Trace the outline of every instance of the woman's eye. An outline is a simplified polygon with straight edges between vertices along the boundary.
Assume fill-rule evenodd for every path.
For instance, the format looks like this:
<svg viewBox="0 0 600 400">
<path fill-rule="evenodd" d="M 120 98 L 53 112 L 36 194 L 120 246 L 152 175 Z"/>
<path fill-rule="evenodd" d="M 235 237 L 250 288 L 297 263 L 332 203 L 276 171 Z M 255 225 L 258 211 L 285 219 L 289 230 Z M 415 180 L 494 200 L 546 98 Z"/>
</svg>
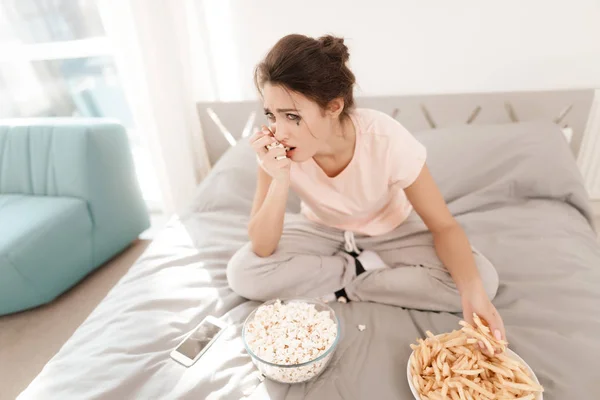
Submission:
<svg viewBox="0 0 600 400">
<path fill-rule="evenodd" d="M 274 115 L 272 113 L 268 112 L 264 114 L 266 115 L 266 116 L 269 120 L 273 120 L 274 122 L 275 118 Z"/>
<path fill-rule="evenodd" d="M 301 118 L 297 115 L 293 114 L 286 114 L 286 116 L 289 120 L 294 121 L 299 121 L 300 119 Z"/>
</svg>

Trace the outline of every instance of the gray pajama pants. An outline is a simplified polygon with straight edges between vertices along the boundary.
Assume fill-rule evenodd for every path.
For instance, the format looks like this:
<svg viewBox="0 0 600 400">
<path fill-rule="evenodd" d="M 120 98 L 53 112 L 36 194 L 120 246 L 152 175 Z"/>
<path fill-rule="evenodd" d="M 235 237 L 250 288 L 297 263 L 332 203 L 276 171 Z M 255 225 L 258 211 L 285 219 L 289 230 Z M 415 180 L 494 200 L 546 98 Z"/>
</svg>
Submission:
<svg viewBox="0 0 600 400">
<path fill-rule="evenodd" d="M 276 252 L 268 257 L 262 258 L 253 253 L 250 242 L 243 246 L 230 261 L 227 268 L 228 283 L 234 292 L 251 300 L 265 301 L 276 298 L 303 297 L 325 297 L 345 287 L 349 300 L 375 302 L 415 309 L 454 312 L 460 312 L 462 308 L 459 293 L 449 273 L 436 254 L 432 236 L 414 211 L 403 224 L 388 234 L 376 236 L 355 235 L 356 244 L 362 249 L 375 251 L 389 267 L 356 275 L 355 259 L 344 251 L 344 231 L 314 223 L 298 214 L 286 214 L 283 233 Z M 473 254 L 487 294 L 493 300 L 498 288 L 498 276 L 493 264 L 473 248 Z"/>
</svg>

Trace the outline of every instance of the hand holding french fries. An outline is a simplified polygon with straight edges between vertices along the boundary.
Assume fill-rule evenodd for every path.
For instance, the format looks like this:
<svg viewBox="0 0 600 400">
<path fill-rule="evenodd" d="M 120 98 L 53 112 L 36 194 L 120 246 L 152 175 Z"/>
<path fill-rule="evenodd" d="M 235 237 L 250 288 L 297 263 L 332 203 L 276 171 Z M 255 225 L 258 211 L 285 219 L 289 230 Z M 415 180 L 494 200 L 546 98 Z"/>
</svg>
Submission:
<svg viewBox="0 0 600 400">
<path fill-rule="evenodd" d="M 506 340 L 506 335 L 502 318 L 490 300 L 484 290 L 480 288 L 479 290 L 475 289 L 465 290 L 461 295 L 461 300 L 463 311 L 464 320 L 473 326 L 476 325 L 472 315 L 477 314 L 481 320 L 485 321 L 486 326 L 490 329 L 490 333 L 496 340 Z M 487 351 L 480 340 L 478 343 L 482 350 Z"/>
<path fill-rule="evenodd" d="M 543 392 L 543 387 L 535 382 L 529 375 L 527 368 L 522 363 L 505 355 L 507 341 L 495 339 L 490 330 L 477 315 L 473 314 L 474 326 L 464 321 L 459 321 L 462 328 L 445 334 L 435 335 L 428 331 L 426 340 L 417 339 L 417 344 L 410 344 L 413 351 L 410 360 L 410 373 L 413 385 L 419 394 L 421 400 L 501 400 L 505 399 L 534 400 L 537 393 Z M 478 342 L 484 343 L 485 352 L 478 346 Z"/>
</svg>

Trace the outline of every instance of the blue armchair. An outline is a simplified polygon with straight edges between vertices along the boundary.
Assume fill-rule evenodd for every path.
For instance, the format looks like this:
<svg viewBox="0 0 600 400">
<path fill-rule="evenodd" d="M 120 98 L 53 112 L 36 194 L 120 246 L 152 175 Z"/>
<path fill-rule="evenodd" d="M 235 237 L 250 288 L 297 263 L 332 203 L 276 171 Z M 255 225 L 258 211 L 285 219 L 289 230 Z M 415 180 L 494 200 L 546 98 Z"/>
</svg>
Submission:
<svg viewBox="0 0 600 400">
<path fill-rule="evenodd" d="M 99 119 L 74 119 L 29 119 L 0 121 L 0 315 L 27 309 L 49 302 L 81 280 L 87 274 L 127 247 L 149 224 L 149 217 L 138 186 L 127 136 L 124 128 L 117 123 Z"/>
</svg>

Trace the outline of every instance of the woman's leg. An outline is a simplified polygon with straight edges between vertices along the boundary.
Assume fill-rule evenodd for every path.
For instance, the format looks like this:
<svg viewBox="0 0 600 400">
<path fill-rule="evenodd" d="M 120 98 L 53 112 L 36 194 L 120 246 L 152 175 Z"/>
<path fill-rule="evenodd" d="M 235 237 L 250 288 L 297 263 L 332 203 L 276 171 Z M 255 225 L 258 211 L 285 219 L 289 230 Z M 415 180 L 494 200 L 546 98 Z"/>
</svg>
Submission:
<svg viewBox="0 0 600 400">
<path fill-rule="evenodd" d="M 390 268 L 369 271 L 359 276 L 345 288 L 350 300 L 370 301 L 417 309 L 439 311 L 460 312 L 462 308 L 459 293 L 452 278 L 436 253 L 431 235 L 413 214 L 407 224 L 382 237 L 370 237 L 356 236 L 359 247 L 376 252 Z M 497 271 L 487 258 L 473 248 L 472 252 L 486 292 L 491 300 L 495 297 L 499 283 Z"/>
<path fill-rule="evenodd" d="M 227 268 L 227 276 L 230 287 L 238 294 L 249 299 L 263 301 L 271 299 L 299 296 L 318 297 L 328 296 L 348 285 L 356 276 L 354 258 L 342 251 L 343 232 L 318 225 L 297 214 L 286 214 L 283 233 L 276 252 L 268 257 L 262 258 L 253 253 L 250 242 L 243 246 L 230 261 Z"/>
</svg>

